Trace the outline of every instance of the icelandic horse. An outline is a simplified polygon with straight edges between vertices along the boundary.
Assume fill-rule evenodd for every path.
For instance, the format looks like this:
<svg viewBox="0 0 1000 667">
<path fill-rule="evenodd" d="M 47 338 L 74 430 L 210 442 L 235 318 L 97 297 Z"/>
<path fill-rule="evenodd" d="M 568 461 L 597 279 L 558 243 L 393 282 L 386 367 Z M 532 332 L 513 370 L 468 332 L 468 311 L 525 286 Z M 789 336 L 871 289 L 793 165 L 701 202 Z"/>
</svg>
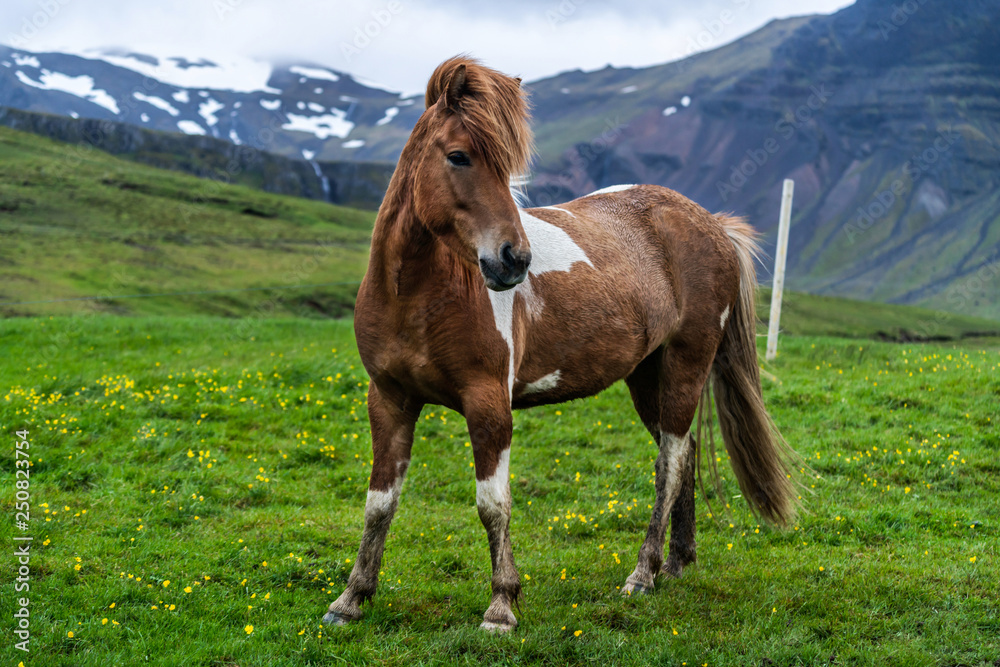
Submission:
<svg viewBox="0 0 1000 667">
<path fill-rule="evenodd" d="M 327 624 L 343 624 L 361 617 L 359 604 L 374 597 L 385 541 L 409 463 L 416 421 L 424 404 L 442 404 L 466 417 L 474 456 L 477 508 L 488 537 L 492 566 L 492 597 L 481 627 L 505 632 L 518 624 L 511 608 L 522 592 L 510 537 L 509 458 L 512 434 L 512 410 L 592 396 L 624 377 L 639 416 L 659 446 L 655 466 L 655 503 L 635 568 L 621 592 L 652 592 L 657 572 L 677 577 L 695 558 L 694 478 L 697 443 L 689 432 L 710 373 L 723 438 L 744 497 L 759 516 L 784 525 L 796 509 L 784 443 L 764 408 L 757 362 L 754 259 L 757 248 L 752 228 L 736 218 L 711 213 L 671 189 L 649 185 L 612 186 L 561 205 L 519 209 L 509 188 L 511 176 L 526 172 L 533 147 L 526 96 L 519 82 L 466 57 L 454 57 L 438 66 L 426 87 L 426 107 L 403 150 L 374 225 L 369 266 L 356 300 L 355 329 L 360 356 L 371 379 L 367 398 L 374 454 L 359 550 L 345 589 L 323 618 Z M 668 516 L 672 525 L 668 559 L 664 562 L 664 543 Z"/>
</svg>

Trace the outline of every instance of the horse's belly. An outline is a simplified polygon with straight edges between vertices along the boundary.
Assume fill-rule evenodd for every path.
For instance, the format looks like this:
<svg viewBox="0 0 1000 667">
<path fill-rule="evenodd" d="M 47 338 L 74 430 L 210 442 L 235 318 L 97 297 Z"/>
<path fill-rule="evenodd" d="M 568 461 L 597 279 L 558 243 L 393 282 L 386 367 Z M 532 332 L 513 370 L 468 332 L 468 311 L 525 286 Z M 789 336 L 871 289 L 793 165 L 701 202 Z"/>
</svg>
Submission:
<svg viewBox="0 0 1000 667">
<path fill-rule="evenodd" d="M 647 329 L 640 322 L 621 321 L 604 322 L 605 326 L 599 329 L 577 328 L 568 325 L 534 336 L 534 346 L 530 338 L 516 374 L 513 395 L 513 406 L 517 408 L 559 402 L 596 394 L 630 373 L 646 355 L 650 346 Z"/>
</svg>

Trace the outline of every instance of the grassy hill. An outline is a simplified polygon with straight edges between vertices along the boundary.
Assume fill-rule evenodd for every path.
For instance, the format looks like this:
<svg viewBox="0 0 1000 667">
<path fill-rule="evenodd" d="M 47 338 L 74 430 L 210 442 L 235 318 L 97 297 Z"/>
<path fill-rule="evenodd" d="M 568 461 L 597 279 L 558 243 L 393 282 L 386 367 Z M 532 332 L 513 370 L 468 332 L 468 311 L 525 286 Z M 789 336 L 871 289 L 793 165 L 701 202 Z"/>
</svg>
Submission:
<svg viewBox="0 0 1000 667">
<path fill-rule="evenodd" d="M 5 238 L 0 251 L 0 311 L 5 315 L 110 312 L 134 314 L 187 314 L 248 315 L 262 308 L 268 313 L 342 315 L 350 309 L 367 261 L 367 245 L 375 214 L 304 199 L 276 195 L 131 163 L 86 147 L 74 146 L 0 127 L 0 233 Z M 178 292 L 202 293 L 179 297 L 45 303 L 36 302 L 99 295 L 138 295 Z M 325 285 L 297 290 L 271 290 L 275 285 Z M 260 291 L 220 292 L 248 288 Z"/>
</svg>

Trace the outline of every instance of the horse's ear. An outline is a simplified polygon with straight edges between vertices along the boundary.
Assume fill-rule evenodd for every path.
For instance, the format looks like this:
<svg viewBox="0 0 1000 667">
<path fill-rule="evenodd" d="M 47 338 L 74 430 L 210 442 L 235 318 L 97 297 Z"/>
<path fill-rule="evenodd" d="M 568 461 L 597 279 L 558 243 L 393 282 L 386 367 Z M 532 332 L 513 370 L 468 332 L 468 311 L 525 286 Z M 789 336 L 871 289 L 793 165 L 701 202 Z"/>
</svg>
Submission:
<svg viewBox="0 0 1000 667">
<path fill-rule="evenodd" d="M 522 82 L 522 78 L 520 77 L 515 77 L 514 79 L 519 88 Z"/>
<path fill-rule="evenodd" d="M 466 78 L 466 64 L 461 64 L 454 71 L 448 83 L 445 93 L 447 107 L 454 111 L 459 111 L 461 98 L 465 92 Z"/>
</svg>

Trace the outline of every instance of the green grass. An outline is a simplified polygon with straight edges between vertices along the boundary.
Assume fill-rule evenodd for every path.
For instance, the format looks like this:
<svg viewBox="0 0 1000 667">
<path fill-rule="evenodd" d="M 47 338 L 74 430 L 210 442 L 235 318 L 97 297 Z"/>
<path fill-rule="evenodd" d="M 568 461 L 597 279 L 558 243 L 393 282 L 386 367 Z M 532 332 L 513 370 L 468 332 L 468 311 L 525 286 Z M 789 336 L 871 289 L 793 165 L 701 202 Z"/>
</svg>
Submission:
<svg viewBox="0 0 1000 667">
<path fill-rule="evenodd" d="M 780 324 L 781 332 L 797 335 L 863 338 L 902 342 L 919 341 L 946 341 L 1000 336 L 1000 321 L 911 306 L 888 304 L 816 295 L 798 292 L 784 292 Z M 771 288 L 761 288 L 758 294 L 757 315 L 764 322 L 768 321 L 770 312 Z"/>
<path fill-rule="evenodd" d="M 348 321 L 129 317 L 7 319 L 0 330 L 0 417 L 8 447 L 2 492 L 4 545 L 13 545 L 13 432 L 28 428 L 31 447 L 31 654 L 15 651 L 9 630 L 0 649 L 2 664 L 94 666 L 144 664 L 174 665 L 481 664 L 485 663 L 727 665 L 992 665 L 1000 656 L 1000 583 L 998 579 L 1000 350 L 995 346 L 906 345 L 820 337 L 786 337 L 764 391 L 775 421 L 819 478 L 806 477 L 800 519 L 787 531 L 757 525 L 739 498 L 723 455 L 722 468 L 730 509 L 712 518 L 699 498 L 699 561 L 674 582 L 659 578 L 654 595 L 623 600 L 616 591 L 630 573 L 648 518 L 654 450 L 620 383 L 595 398 L 517 413 L 512 457 L 513 543 L 525 590 L 517 630 L 508 636 L 487 636 L 476 629 L 488 602 L 490 558 L 474 505 L 474 478 L 463 418 L 442 408 L 426 408 L 418 429 L 411 471 L 387 546 L 379 594 L 356 625 L 321 629 L 318 619 L 343 587 L 358 544 L 370 455 L 363 375 Z M 9 629 L 14 609 L 14 560 L 8 547 L 0 561 L 0 613 Z"/>
<path fill-rule="evenodd" d="M 255 313 L 342 315 L 349 311 L 367 263 L 367 247 L 375 214 L 310 200 L 281 196 L 139 165 L 99 152 L 0 127 L 0 233 L 5 238 L 0 250 L 0 311 L 5 315 L 40 315 L 79 313 L 245 315 Z M 172 293 L 199 292 L 195 295 L 121 300 L 57 301 L 82 297 Z M 344 283 L 309 289 L 230 292 L 225 290 Z"/>
</svg>

